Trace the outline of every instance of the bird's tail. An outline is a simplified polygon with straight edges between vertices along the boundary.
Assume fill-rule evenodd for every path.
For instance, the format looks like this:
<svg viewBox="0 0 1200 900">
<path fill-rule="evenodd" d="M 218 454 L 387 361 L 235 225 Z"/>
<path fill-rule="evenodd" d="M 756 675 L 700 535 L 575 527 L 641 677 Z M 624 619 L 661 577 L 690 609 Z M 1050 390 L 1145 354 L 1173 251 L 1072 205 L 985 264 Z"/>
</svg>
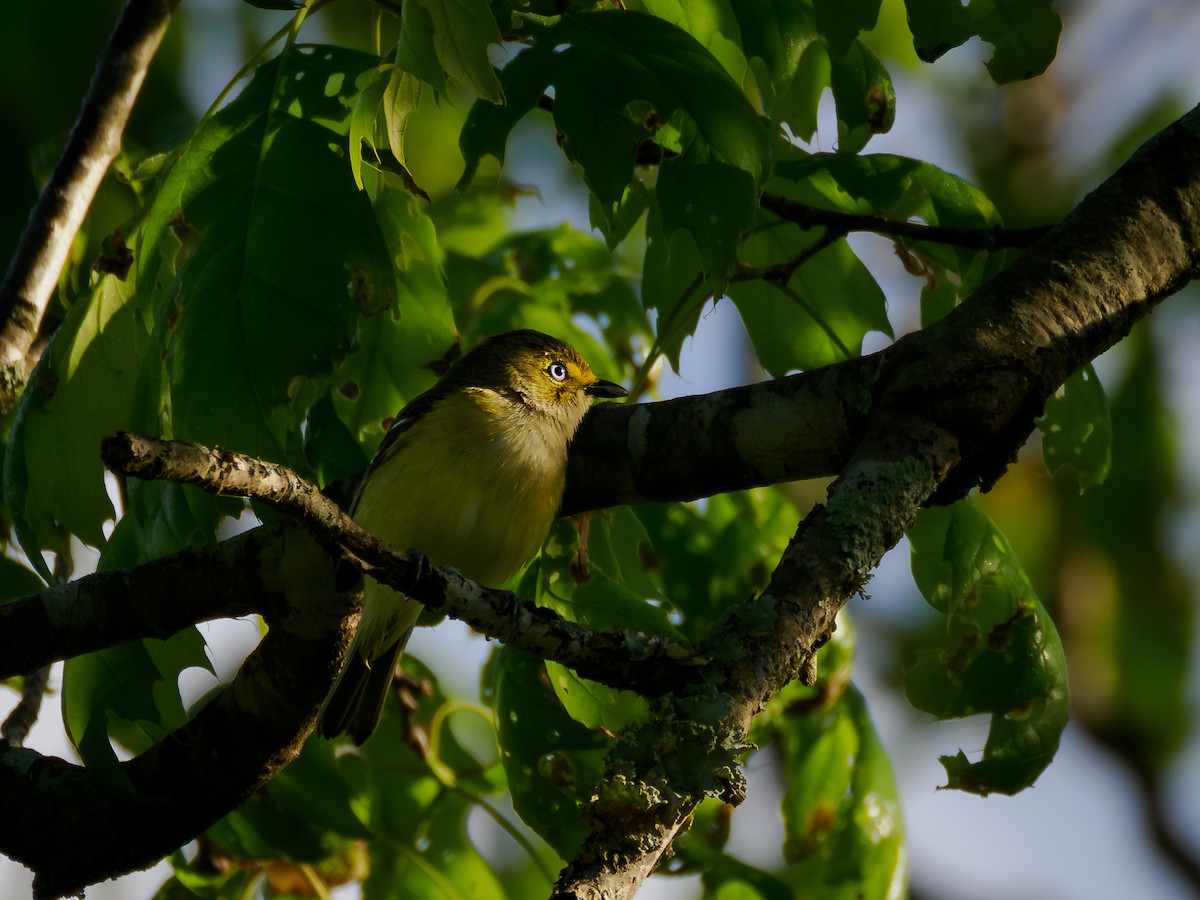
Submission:
<svg viewBox="0 0 1200 900">
<path fill-rule="evenodd" d="M 421 605 L 369 579 L 364 586 L 364 613 L 342 669 L 319 710 L 317 728 L 319 735 L 330 739 L 345 733 L 359 746 L 375 732 L 389 694 L 396 666 L 411 633 Z"/>
<path fill-rule="evenodd" d="M 361 745 L 372 735 L 378 724 L 391 687 L 394 672 L 408 637 L 407 633 L 368 666 L 366 661 L 353 647 L 338 677 L 319 710 L 317 729 L 321 737 L 332 738 L 345 732 L 356 745 Z"/>
</svg>

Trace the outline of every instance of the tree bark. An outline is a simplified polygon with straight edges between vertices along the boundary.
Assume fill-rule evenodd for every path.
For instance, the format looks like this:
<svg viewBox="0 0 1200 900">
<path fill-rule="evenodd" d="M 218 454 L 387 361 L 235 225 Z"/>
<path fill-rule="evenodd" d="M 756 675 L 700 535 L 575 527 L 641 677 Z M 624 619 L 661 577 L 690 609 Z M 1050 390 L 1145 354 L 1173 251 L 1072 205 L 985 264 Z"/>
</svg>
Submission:
<svg viewBox="0 0 1200 900">
<path fill-rule="evenodd" d="M 697 801 L 710 792 L 738 799 L 737 760 L 753 717 L 786 682 L 810 670 L 812 653 L 829 635 L 837 611 L 858 591 L 925 501 L 948 502 L 996 480 L 1025 441 L 1045 401 L 1073 371 L 1119 341 L 1139 319 L 1193 278 L 1200 255 L 1200 112 L 1197 108 L 1157 136 L 1021 259 L 939 323 L 871 357 L 780 382 L 666 404 L 597 409 L 573 446 L 566 511 L 645 499 L 686 499 L 718 491 L 841 471 L 828 500 L 802 522 L 763 595 L 732 611 L 712 644 L 737 650 L 713 656 L 710 675 L 724 702 L 722 715 L 698 723 L 676 697 L 659 697 L 655 727 L 675 734 L 697 758 L 725 760 L 701 780 L 642 783 L 659 763 L 635 734 L 623 735 L 613 756 L 629 781 L 629 794 L 652 798 L 632 817 L 627 808 L 598 796 L 590 811 L 593 828 L 586 850 L 559 879 L 558 897 L 630 897 L 661 859 Z M 348 632 L 347 599 L 337 598 L 324 552 L 293 537 L 261 538 L 260 555 L 237 564 L 273 602 L 270 632 L 231 685 L 186 728 L 124 767 L 133 785 L 157 801 L 152 808 L 113 795 L 89 772 L 15 748 L 0 753 L 0 791 L 27 814 L 0 821 L 0 850 L 35 868 L 39 898 L 75 892 L 90 883 L 148 864 L 193 836 L 288 763 L 311 728 L 313 711 L 332 678 Z M 86 859 L 74 864 L 59 851 L 64 846 L 87 848 Z"/>
<path fill-rule="evenodd" d="M 100 59 L 83 108 L 60 159 L 39 198 L 0 290 L 0 412 L 10 410 L 20 396 L 32 367 L 27 360 L 73 242 L 108 168 L 120 149 L 123 131 L 148 69 L 166 31 L 171 13 L 180 0 L 129 0 Z"/>
</svg>

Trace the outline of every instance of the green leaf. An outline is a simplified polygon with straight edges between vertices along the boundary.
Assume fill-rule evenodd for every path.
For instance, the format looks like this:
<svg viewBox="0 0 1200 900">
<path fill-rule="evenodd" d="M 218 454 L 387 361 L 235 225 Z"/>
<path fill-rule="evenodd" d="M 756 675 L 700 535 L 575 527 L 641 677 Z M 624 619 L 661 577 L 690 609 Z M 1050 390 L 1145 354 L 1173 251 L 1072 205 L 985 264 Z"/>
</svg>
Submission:
<svg viewBox="0 0 1200 900">
<path fill-rule="evenodd" d="M 1042 434 L 1043 458 L 1047 469 L 1055 478 L 1061 473 L 1072 474 L 1077 480 L 1080 493 L 1089 487 L 1104 483 L 1111 465 L 1112 441 L 1112 425 L 1107 396 L 1090 362 L 1073 374 L 1055 395 L 1047 399 L 1044 416 L 1036 422 Z"/>
<path fill-rule="evenodd" d="M 189 628 L 164 641 L 149 639 L 125 644 L 70 659 L 64 667 L 62 698 L 63 718 L 68 738 L 84 763 L 112 789 L 123 794 L 132 790 L 109 741 L 110 732 L 125 747 L 137 755 L 186 723 L 187 717 L 178 688 L 178 675 L 186 668 L 196 666 L 212 671 L 198 630 Z"/>
<path fill-rule="evenodd" d="M 777 489 L 758 489 L 709 497 L 702 509 L 692 504 L 644 504 L 632 509 L 646 532 L 650 544 L 643 551 L 645 567 L 655 572 L 655 578 L 672 604 L 671 622 L 692 641 L 705 639 L 711 627 L 733 603 L 738 603 L 764 589 L 771 573 L 766 561 L 778 558 L 795 529 L 795 508 Z"/>
<path fill-rule="evenodd" d="M 389 148 L 400 164 L 406 166 L 405 140 L 408 128 L 409 119 L 418 109 L 421 93 L 421 82 L 414 76 L 398 68 L 392 68 L 383 96 L 383 105 Z"/>
<path fill-rule="evenodd" d="M 853 42 L 846 53 L 831 60 L 831 83 L 837 115 L 838 151 L 842 154 L 858 154 L 872 136 L 890 131 L 895 119 L 895 92 L 890 76 L 877 56 L 862 43 Z"/>
<path fill-rule="evenodd" d="M 948 787 L 984 794 L 995 792 L 1013 794 L 1032 784 L 1053 758 L 1068 717 L 1065 660 L 1056 629 L 1003 536 L 980 509 L 970 501 L 960 501 L 951 507 L 922 510 L 909 534 L 914 580 L 928 602 L 949 616 L 938 645 L 919 651 L 916 663 L 904 673 L 905 692 L 913 706 L 944 719 L 987 713 L 992 715 L 988 738 L 981 760 L 972 763 L 963 755 L 941 758 L 950 777 Z"/>
<path fill-rule="evenodd" d="M 467 819 L 474 806 L 470 799 L 454 793 L 445 793 L 430 807 L 417 851 L 382 841 L 372 842 L 372 871 L 364 886 L 364 899 L 408 897 L 454 897 L 502 900 L 506 895 L 496 873 L 468 838 Z"/>
<path fill-rule="evenodd" d="M 488 57 L 488 45 L 500 44 L 503 40 L 487 0 L 420 0 L 420 5 L 429 15 L 432 25 L 432 44 L 441 67 L 450 78 L 464 85 L 486 101 L 496 104 L 503 104 L 505 99 L 503 90 Z"/>
<path fill-rule="evenodd" d="M 681 230 L 690 233 L 696 242 L 705 273 L 721 284 L 736 266 L 738 240 L 752 225 L 757 207 L 753 179 L 748 172 L 713 159 L 707 146 L 694 141 L 681 157 L 663 161 L 657 187 L 664 231 L 669 235 Z"/>
<path fill-rule="evenodd" d="M 556 334 L 577 348 L 600 376 L 620 382 L 650 329 L 638 298 L 633 294 L 622 261 L 609 252 L 602 242 L 565 224 L 531 232 L 514 234 L 491 247 L 479 258 L 450 254 L 446 264 L 451 296 L 461 301 L 456 312 L 463 324 L 462 341 L 468 345 L 485 336 L 514 328 L 532 328 Z M 592 317 L 595 327 L 581 327 L 579 316 Z M 597 341 L 596 331 L 603 332 L 608 342 Z"/>
<path fill-rule="evenodd" d="M 60 548 L 63 528 L 94 547 L 104 546 L 103 523 L 115 516 L 105 485 L 99 450 L 101 439 L 131 424 L 130 405 L 141 354 L 147 340 L 144 328 L 139 324 L 137 304 L 133 300 L 133 284 L 108 275 L 100 279 L 91 297 L 73 307 L 44 353 L 16 412 L 5 462 L 5 495 L 27 555 L 36 565 L 41 562 L 41 548 Z"/>
<path fill-rule="evenodd" d="M 387 87 L 395 67 L 388 65 L 382 65 L 372 70 L 361 74 L 358 79 L 360 92 L 354 104 L 350 119 L 348 142 L 348 150 L 352 174 L 359 190 L 363 189 L 361 170 L 363 160 L 362 147 L 364 140 L 374 148 L 374 125 Z"/>
<path fill-rule="evenodd" d="M 990 199 L 974 185 L 927 162 L 889 154 L 848 155 L 841 153 L 800 154 L 777 165 L 773 173 L 780 180 L 769 183 L 768 190 L 782 185 L 808 182 L 810 193 L 793 199 L 847 211 L 876 213 L 900 221 L 918 217 L 928 223 L 950 227 L 983 229 L 1001 224 L 1000 216 Z"/>
<path fill-rule="evenodd" d="M 374 213 L 390 253 L 393 285 L 388 293 L 398 298 L 394 307 L 370 311 L 358 318 L 356 346 L 333 372 L 331 399 L 339 417 L 360 445 L 373 449 L 384 433 L 384 420 L 393 416 L 404 404 L 432 385 L 436 378 L 434 363 L 444 358 L 456 342 L 453 314 L 442 272 L 443 253 L 437 241 L 437 231 L 417 199 L 405 190 L 383 185 L 374 201 Z"/>
<path fill-rule="evenodd" d="M 884 294 L 867 269 L 844 241 L 839 241 L 816 254 L 796 270 L 783 288 L 775 282 L 747 281 L 729 285 L 728 293 L 738 308 L 761 364 L 775 378 L 794 370 L 810 370 L 860 355 L 864 336 L 872 330 L 892 336 Z M 798 245 L 789 255 L 802 253 L 800 242 L 812 240 L 807 234 L 791 231 Z"/>
<path fill-rule="evenodd" d="M 460 742 L 448 722 L 456 709 L 477 717 L 470 707 L 440 691 L 435 674 L 408 652 L 401 660 L 408 684 L 403 705 L 393 697 L 387 702 L 376 735 L 361 748 L 352 748 L 342 739 L 332 743 L 313 738 L 304 753 L 314 753 L 307 772 L 282 795 L 271 794 L 275 806 L 291 815 L 303 816 L 315 829 L 312 843 L 345 854 L 345 840 L 362 833 L 362 819 L 370 830 L 369 871 L 362 888 L 364 898 L 446 896 L 498 897 L 494 874 L 466 836 L 466 820 L 482 795 L 497 790 L 497 780 L 490 772 L 495 758 L 480 759 Z M 316 798 L 307 795 L 309 783 L 322 783 Z"/>
<path fill-rule="evenodd" d="M 987 196 L 968 182 L 929 163 L 888 154 L 855 155 L 835 154 L 798 154 L 777 164 L 767 190 L 818 208 L 880 216 L 899 222 L 917 218 L 928 224 L 981 231 L 1000 225 L 1000 216 Z M 922 295 L 922 322 L 929 325 L 1008 264 L 1008 255 L 904 238 L 896 241 L 908 271 L 926 280 Z"/>
<path fill-rule="evenodd" d="M 775 0 L 741 0 L 732 6 L 741 34 L 742 47 L 763 98 L 765 111 L 773 120 L 788 124 L 797 136 L 809 141 L 816 130 L 818 105 L 822 94 L 829 84 L 830 70 L 829 56 L 819 33 L 812 8 L 808 4 Z"/>
<path fill-rule="evenodd" d="M 749 864 L 733 856 L 721 854 L 707 860 L 700 877 L 704 886 L 704 897 L 710 900 L 792 900 L 799 895 L 779 876 Z"/>
<path fill-rule="evenodd" d="M 151 265 L 139 280 L 139 298 L 153 302 L 154 340 L 141 377 L 147 386 L 140 414 L 153 430 L 232 448 L 302 468 L 299 433 L 305 408 L 318 394 L 301 390 L 308 379 L 326 376 L 351 347 L 358 312 L 390 305 L 395 292 L 390 256 L 366 195 L 356 188 L 344 151 L 357 77 L 374 66 L 377 58 L 335 48 L 297 47 L 260 69 L 244 93 L 208 121 L 165 178 L 146 220 L 144 259 L 165 259 L 160 273 Z M 180 228 L 186 222 L 188 247 L 177 276 L 159 248 L 165 231 Z M 164 276 L 169 288 L 156 287 Z"/>
<path fill-rule="evenodd" d="M 606 742 L 597 734 L 578 723 L 565 712 L 549 685 L 543 660 L 508 645 L 495 654 L 491 675 L 491 694 L 502 761 L 514 808 L 523 821 L 553 847 L 564 860 L 573 858 L 587 834 L 580 806 L 593 784 L 601 777 Z"/>
<path fill-rule="evenodd" d="M 972 0 L 965 5 L 958 0 L 904 0 L 917 54 L 924 62 L 931 62 L 976 35 L 994 46 L 994 55 L 986 64 L 994 82 L 1001 84 L 1031 78 L 1044 72 L 1055 57 L 1062 22 L 1052 8 L 1053 0 Z"/>
<path fill-rule="evenodd" d="M 633 177 L 639 146 L 664 134 L 677 135 L 685 152 L 694 143 L 694 165 L 723 164 L 747 175 L 694 203 L 698 222 L 727 211 L 710 203 L 727 201 L 732 191 L 745 195 L 736 208 L 754 200 L 754 190 L 762 174 L 766 155 L 766 132 L 762 121 L 720 63 L 692 36 L 665 21 L 636 12 L 608 10 L 589 14 L 568 14 L 559 23 L 537 34 L 536 44 L 524 51 L 500 73 L 509 105 L 503 109 L 477 103 L 470 112 L 462 134 L 462 147 L 467 166 L 459 188 L 469 183 L 484 153 L 502 160 L 508 134 L 523 115 L 535 107 L 551 84 L 554 89 L 553 115 L 565 154 L 583 169 L 583 177 L 596 200 L 595 211 L 605 233 L 612 233 Z M 597 80 L 591 73 L 603 70 L 606 77 Z M 727 264 L 728 251 L 718 265 Z"/>
<path fill-rule="evenodd" d="M 847 53 L 860 32 L 874 28 L 878 18 L 882 0 L 813 0 L 813 10 L 817 28 L 826 39 L 834 56 L 842 56 Z"/>
<path fill-rule="evenodd" d="M 425 0 L 402 0 L 401 31 L 396 50 L 396 63 L 399 68 L 410 73 L 431 86 L 439 93 L 446 93 L 446 74 L 439 60 L 434 40 L 434 21 Z"/>
<path fill-rule="evenodd" d="M 316 403 L 310 411 L 305 432 L 305 450 L 311 464 L 317 484 L 325 486 L 365 470 L 372 456 L 335 412 L 331 397 L 327 395 Z"/>
<path fill-rule="evenodd" d="M 702 290 L 702 261 L 696 242 L 689 232 L 677 230 L 669 234 L 663 228 L 663 218 L 657 202 L 651 205 L 647 223 L 647 245 L 642 277 L 642 300 L 647 310 L 657 310 L 656 339 L 659 350 L 665 355 L 675 371 L 679 372 L 679 361 L 684 341 L 693 334 L 709 292 Z"/>
<path fill-rule="evenodd" d="M 351 785 L 339 764 L 335 744 L 328 741 L 311 740 L 306 742 L 301 754 L 281 773 L 270 782 L 264 793 L 282 808 L 299 820 L 318 824 L 321 828 L 347 838 L 369 838 L 371 833 L 351 804 Z"/>
<path fill-rule="evenodd" d="M 580 678 L 568 667 L 550 661 L 546 663 L 547 676 L 556 695 L 571 718 L 590 729 L 603 729 L 614 734 L 631 723 L 643 720 L 649 715 L 649 709 L 643 698 L 631 692 L 618 690 L 601 683 Z"/>
<path fill-rule="evenodd" d="M 285 859 L 297 862 L 317 862 L 333 854 L 349 839 L 366 839 L 372 835 L 353 808 L 351 785 L 338 761 L 333 742 L 311 740 L 306 743 L 299 756 L 264 788 L 209 829 L 206 836 L 240 859 L 251 860 Z"/>
<path fill-rule="evenodd" d="M 155 892 L 153 900 L 224 900 L 239 900 L 252 894 L 261 873 L 235 868 L 225 872 L 201 871 L 192 868 L 182 851 L 176 851 L 169 859 L 174 869 L 173 875 Z"/>
<path fill-rule="evenodd" d="M 794 886 L 813 896 L 891 897 L 901 894 L 905 883 L 907 855 L 898 795 L 891 764 L 878 738 L 861 694 L 851 685 L 833 706 L 812 714 L 794 714 L 777 720 L 774 727 L 786 788 L 781 804 L 785 828 L 784 854 L 791 864 L 785 878 Z"/>
<path fill-rule="evenodd" d="M 657 572 L 653 570 L 654 550 L 645 527 L 629 507 L 619 506 L 590 516 L 589 524 L 588 554 L 591 565 L 611 578 L 626 590 L 645 600 L 661 601 L 665 599 Z M 664 620 L 656 613 L 643 625 L 656 629 L 670 626 L 669 620 Z M 609 623 L 604 627 L 610 627 L 616 623 Z"/>
<path fill-rule="evenodd" d="M 721 0 L 643 0 L 639 3 L 627 4 L 673 24 L 691 34 L 701 44 L 711 49 L 723 33 L 729 33 L 737 27 L 730 5 Z"/>
<path fill-rule="evenodd" d="M 46 586 L 42 579 L 35 573 L 24 565 L 4 555 L 0 555 L 0 604 L 40 593 Z"/>
<path fill-rule="evenodd" d="M 634 641 L 654 635 L 680 636 L 662 608 L 647 601 L 659 598 L 659 591 L 644 578 L 637 582 L 654 592 L 645 597 L 610 577 L 601 567 L 604 562 L 628 571 L 633 565 L 627 554 L 629 540 L 645 539 L 645 532 L 634 518 L 625 514 L 618 519 L 601 512 L 593 516 L 588 527 L 589 560 L 584 570 L 579 564 L 579 534 L 571 523 L 560 519 L 553 526 L 539 559 L 522 581 L 518 595 L 598 631 L 626 630 Z M 644 720 L 650 711 L 643 697 L 580 678 L 570 668 L 547 662 L 548 679 L 564 708 L 574 719 L 590 729 L 602 728 L 614 733 L 632 723 Z M 590 556 L 593 539 L 598 555 Z"/>
</svg>

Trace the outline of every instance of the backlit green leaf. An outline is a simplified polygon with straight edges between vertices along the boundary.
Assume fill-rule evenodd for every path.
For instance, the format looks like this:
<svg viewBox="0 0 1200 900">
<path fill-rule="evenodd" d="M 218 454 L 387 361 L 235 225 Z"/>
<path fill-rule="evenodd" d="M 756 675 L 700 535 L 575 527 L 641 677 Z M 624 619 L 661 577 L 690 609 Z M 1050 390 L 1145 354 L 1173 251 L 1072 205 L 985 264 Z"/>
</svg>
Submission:
<svg viewBox="0 0 1200 900">
<path fill-rule="evenodd" d="M 732 5 L 741 32 L 742 47 L 763 98 L 766 113 L 775 120 L 788 123 L 795 134 L 806 140 L 811 139 L 817 127 L 817 109 L 821 95 L 829 84 L 830 68 L 828 52 L 821 38 L 811 6 L 805 3 L 776 0 L 743 0 Z"/>
<path fill-rule="evenodd" d="M 1000 84 L 1031 78 L 1044 72 L 1056 55 L 1061 21 L 1052 8 L 1052 0 L 971 0 L 966 5 L 958 0 L 904 0 L 917 54 L 924 62 L 931 62 L 976 35 L 994 46 L 994 54 L 987 67 L 994 81 Z"/>
<path fill-rule="evenodd" d="M 401 31 L 396 51 L 396 63 L 399 68 L 410 73 L 431 86 L 441 94 L 446 91 L 446 75 L 434 44 L 434 20 L 427 6 L 427 0 L 402 0 Z"/>
<path fill-rule="evenodd" d="M 138 754 L 186 723 L 187 717 L 178 688 L 178 674 L 192 665 L 211 670 L 200 634 L 192 627 L 174 635 L 166 641 L 151 640 L 131 642 L 67 660 L 63 678 L 63 718 L 68 738 L 86 765 L 113 790 L 120 792 L 131 790 L 110 742 L 110 732 L 127 749 Z"/>
<path fill-rule="evenodd" d="M 753 202 L 754 190 L 764 170 L 767 131 L 737 83 L 732 80 L 718 61 L 688 33 L 658 18 L 635 12 L 609 11 L 570 15 L 538 34 L 536 42 L 505 67 L 501 74 L 508 105 L 502 108 L 476 103 L 462 132 L 462 150 L 468 166 L 459 187 L 468 184 L 485 152 L 503 159 L 505 141 L 516 122 L 539 103 L 544 92 L 553 85 L 553 116 L 565 155 L 580 166 L 606 233 L 614 227 L 625 193 L 632 180 L 640 146 L 665 134 L 677 135 L 685 150 L 693 144 L 693 164 L 730 166 L 744 174 L 692 201 L 699 222 L 712 215 L 723 215 L 731 192 L 741 192 L 738 208 Z M 718 229 L 723 251 L 714 268 L 720 274 L 733 252 Z M 604 79 L 593 78 L 591 73 L 603 69 Z M 686 214 L 680 208 L 675 223 Z M 740 228 L 736 218 L 730 228 Z"/>
<path fill-rule="evenodd" d="M 864 336 L 872 330 L 892 334 L 886 311 L 886 298 L 871 274 L 843 240 L 825 248 L 797 269 L 785 285 L 759 280 L 731 284 L 727 290 L 737 306 L 761 364 L 776 378 L 795 370 L 809 370 L 860 355 Z M 804 248 L 801 242 L 811 237 L 794 232 L 797 254 Z"/>
<path fill-rule="evenodd" d="M 786 834 L 784 852 L 791 865 L 785 877 L 797 889 L 810 896 L 899 897 L 906 881 L 907 855 L 897 790 L 891 764 L 878 738 L 861 694 L 851 686 L 831 708 L 810 714 L 793 714 L 775 722 L 776 742 L 785 764 L 781 766 L 786 784 L 782 805 Z"/>
<path fill-rule="evenodd" d="M 432 22 L 432 43 L 441 67 L 450 78 L 466 86 L 485 100 L 497 104 L 504 103 L 504 93 L 488 58 L 488 45 L 501 44 L 502 38 L 487 0 L 420 0 L 420 4 L 429 15 Z"/>
<path fill-rule="evenodd" d="M 74 307 L 43 355 L 14 419 L 4 470 L 6 499 L 16 520 L 27 556 L 40 563 L 41 549 L 61 546 L 62 528 L 96 547 L 104 545 L 103 523 L 115 515 L 106 490 L 99 452 L 101 438 L 131 425 L 130 404 L 142 352 L 148 338 L 139 320 L 131 281 L 121 282 L 113 275 L 102 276 L 92 296 Z"/>
<path fill-rule="evenodd" d="M 579 805 L 600 775 L 607 741 L 577 722 L 564 711 L 548 682 L 543 661 L 514 647 L 502 647 L 495 657 L 491 685 L 498 741 L 514 808 L 523 821 L 555 849 L 564 860 L 573 858 L 587 833 Z"/>
<path fill-rule="evenodd" d="M 165 232 L 186 228 L 187 251 L 177 275 L 169 268 L 139 277 L 139 297 L 145 302 L 158 295 L 157 281 L 166 275 L 169 287 L 153 307 L 156 323 L 146 365 L 162 372 L 142 371 L 143 382 L 158 382 L 160 389 L 147 391 L 139 414 L 146 423 L 167 415 L 169 419 L 147 429 L 228 447 L 304 468 L 299 446 L 304 409 L 293 406 L 297 398 L 316 399 L 300 390 L 307 378 L 326 376 L 352 345 L 359 312 L 390 306 L 395 294 L 390 255 L 366 195 L 357 189 L 344 153 L 357 77 L 375 65 L 376 58 L 335 48 L 298 47 L 260 69 L 244 93 L 210 119 L 169 172 L 146 221 L 146 256 L 157 260 Z"/>
<path fill-rule="evenodd" d="M 914 579 L 928 602 L 949 616 L 939 645 L 919 651 L 916 663 L 905 672 L 905 692 L 913 706 L 944 719 L 989 713 L 992 720 L 982 758 L 974 763 L 962 755 L 941 758 L 950 777 L 947 786 L 980 794 L 995 792 L 1013 794 L 1031 785 L 1053 758 L 1067 720 L 1067 693 L 1065 660 L 1056 629 L 1003 536 L 975 504 L 964 500 L 952 506 L 923 509 L 909 534 Z"/>
<path fill-rule="evenodd" d="M 873 29 L 879 16 L 881 0 L 813 0 L 812 4 L 817 27 L 829 43 L 832 53 L 836 56 L 845 55 L 860 31 Z"/>
<path fill-rule="evenodd" d="M 838 121 L 838 151 L 842 154 L 856 154 L 864 147 L 872 136 L 890 131 L 895 119 L 895 92 L 889 75 L 874 52 L 859 42 L 853 42 L 846 53 L 831 60 L 831 81 Z"/>
<path fill-rule="evenodd" d="M 1043 417 L 1038 420 L 1038 427 L 1042 434 L 1043 459 L 1048 470 L 1054 477 L 1065 472 L 1077 477 L 1080 492 L 1105 480 L 1111 465 L 1112 427 L 1107 396 L 1091 364 L 1087 364 L 1071 376 L 1055 395 L 1047 400 Z"/>
</svg>

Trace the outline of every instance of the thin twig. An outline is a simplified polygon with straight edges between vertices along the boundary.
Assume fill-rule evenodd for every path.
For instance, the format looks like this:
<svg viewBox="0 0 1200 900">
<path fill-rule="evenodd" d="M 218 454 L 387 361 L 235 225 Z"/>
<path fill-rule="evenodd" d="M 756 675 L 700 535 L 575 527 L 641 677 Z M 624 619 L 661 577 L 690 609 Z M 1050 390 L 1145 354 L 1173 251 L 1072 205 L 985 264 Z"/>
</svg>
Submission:
<svg viewBox="0 0 1200 900">
<path fill-rule="evenodd" d="M 242 496 L 262 501 L 299 521 L 319 543 L 336 552 L 348 551 L 368 575 L 412 597 L 430 608 L 465 622 L 477 631 L 575 669 L 583 677 L 653 695 L 679 689 L 693 677 L 702 662 L 691 649 L 667 638 L 653 636 L 630 643 L 623 633 L 599 633 L 561 618 L 551 610 L 520 603 L 513 594 L 477 585 L 451 569 L 434 569 L 416 549 L 401 553 L 357 525 L 339 506 L 291 470 L 250 456 L 179 441 L 168 441 L 122 432 L 102 442 L 102 458 L 113 472 L 146 480 L 171 480 L 196 486 L 212 494 Z"/>
<path fill-rule="evenodd" d="M 0 739 L 15 747 L 23 746 L 30 730 L 37 720 L 43 698 L 49 682 L 50 666 L 46 665 L 25 676 L 21 698 L 17 705 L 0 726 Z"/>
<path fill-rule="evenodd" d="M 826 228 L 825 232 L 816 242 L 805 248 L 794 257 L 781 263 L 758 269 L 746 269 L 740 270 L 730 277 L 730 281 L 740 281 L 758 279 L 776 283 L 781 286 L 786 286 L 797 269 L 828 247 L 845 236 L 846 232 L 832 228 Z"/>
<path fill-rule="evenodd" d="M 1049 226 L 1025 228 L 1006 228 L 1001 226 L 985 229 L 957 228 L 924 224 L 916 222 L 890 220 L 879 216 L 849 213 L 822 209 L 764 192 L 758 199 L 761 207 L 803 228 L 826 227 L 844 234 L 850 232 L 869 232 L 893 237 L 928 241 L 990 252 L 1008 248 L 1027 248 L 1049 232 Z"/>
<path fill-rule="evenodd" d="M 0 289 L 0 412 L 11 408 L 22 391 L 29 375 L 28 357 L 73 242 L 109 166 L 119 150 L 123 132 L 150 63 L 162 39 L 177 0 L 128 0 L 119 22 L 101 56 L 81 112 L 60 159 L 36 204 Z"/>
</svg>

